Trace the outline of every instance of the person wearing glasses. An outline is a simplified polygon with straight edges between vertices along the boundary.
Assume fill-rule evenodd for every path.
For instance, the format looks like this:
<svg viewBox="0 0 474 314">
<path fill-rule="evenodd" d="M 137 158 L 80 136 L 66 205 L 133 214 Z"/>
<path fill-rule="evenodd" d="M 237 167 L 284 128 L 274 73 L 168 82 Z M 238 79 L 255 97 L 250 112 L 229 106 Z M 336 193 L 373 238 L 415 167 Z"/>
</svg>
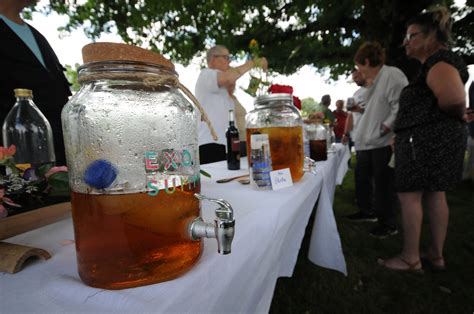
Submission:
<svg viewBox="0 0 474 314">
<path fill-rule="evenodd" d="M 229 110 L 235 110 L 233 94 L 237 80 L 253 68 L 259 67 L 266 71 L 268 67 L 268 63 L 266 58 L 258 58 L 250 60 L 239 66 L 231 67 L 229 50 L 225 46 L 217 45 L 208 50 L 206 56 L 208 67 L 201 71 L 195 86 L 195 95 L 206 112 L 218 136 L 218 140 L 214 140 L 207 126 L 202 120 L 199 125 L 199 145 L 200 163 L 204 164 L 224 160 L 226 159 L 226 143 L 225 132 L 229 125 Z M 239 130 L 239 132 L 245 132 L 245 130 Z"/>
<path fill-rule="evenodd" d="M 463 119 L 466 109 L 466 96 L 464 86 L 468 78 L 467 67 L 461 58 L 450 50 L 450 33 L 452 22 L 448 10 L 443 7 L 436 7 L 422 13 L 408 21 L 404 44 L 407 57 L 418 59 L 422 65 L 419 75 L 401 92 L 399 110 L 395 123 L 395 185 L 401 205 L 403 236 L 403 246 L 400 254 L 389 259 L 379 259 L 379 263 L 387 268 L 396 270 L 421 272 L 423 266 L 428 266 L 435 270 L 445 270 L 445 263 L 443 249 L 447 232 L 449 208 L 446 199 L 445 191 L 451 189 L 461 180 L 467 135 L 466 127 Z M 428 210 L 431 233 L 431 242 L 424 253 L 420 253 L 420 237 L 423 215 L 423 205 Z"/>
</svg>

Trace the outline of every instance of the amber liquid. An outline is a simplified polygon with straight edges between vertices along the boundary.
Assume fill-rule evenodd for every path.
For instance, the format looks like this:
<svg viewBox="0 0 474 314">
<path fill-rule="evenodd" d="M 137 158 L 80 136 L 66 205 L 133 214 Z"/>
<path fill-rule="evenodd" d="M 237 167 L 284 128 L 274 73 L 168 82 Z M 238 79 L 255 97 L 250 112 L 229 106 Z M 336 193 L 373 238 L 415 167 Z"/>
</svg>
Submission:
<svg viewBox="0 0 474 314">
<path fill-rule="evenodd" d="M 273 171 L 285 168 L 290 168 L 293 183 L 298 181 L 303 177 L 304 157 L 303 135 L 301 126 L 296 127 L 281 127 L 259 128 L 250 128 L 246 129 L 247 152 L 251 152 L 250 141 L 250 136 L 253 134 L 269 134 L 270 150 Z M 250 166 L 250 158 L 251 154 L 249 153 L 247 157 Z"/>
<path fill-rule="evenodd" d="M 202 250 L 202 242 L 189 240 L 186 234 L 187 224 L 199 215 L 199 201 L 192 195 L 199 190 L 199 185 L 192 189 L 177 187 L 173 195 L 161 190 L 157 196 L 150 196 L 146 193 L 107 195 L 97 195 L 72 193 L 72 208 L 76 245 L 79 274 L 82 280 L 90 286 L 108 289 L 119 289 L 145 285 L 170 280 L 186 272 L 198 261 Z"/>
</svg>

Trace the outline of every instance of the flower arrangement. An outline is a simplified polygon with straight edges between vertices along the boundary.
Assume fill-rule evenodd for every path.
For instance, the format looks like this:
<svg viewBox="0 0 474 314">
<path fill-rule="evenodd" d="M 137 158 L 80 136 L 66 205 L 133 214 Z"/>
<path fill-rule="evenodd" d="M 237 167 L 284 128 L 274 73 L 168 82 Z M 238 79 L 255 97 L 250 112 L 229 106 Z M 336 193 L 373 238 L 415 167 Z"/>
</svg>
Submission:
<svg viewBox="0 0 474 314">
<path fill-rule="evenodd" d="M 301 109 L 301 101 L 298 97 L 293 95 L 293 87 L 288 85 L 283 85 L 273 84 L 269 87 L 268 92 L 271 93 L 282 93 L 291 94 L 293 97 L 293 103 L 300 111 Z"/>
<path fill-rule="evenodd" d="M 254 97 L 265 92 L 264 87 L 269 86 L 266 92 L 273 93 L 284 93 L 291 94 L 293 97 L 293 103 L 300 111 L 302 107 L 301 100 L 297 96 L 293 96 L 293 86 L 286 85 L 272 84 L 266 80 L 263 76 L 262 70 L 258 66 L 258 64 L 256 64 L 259 71 L 259 76 L 251 74 L 251 78 L 248 87 L 245 91 Z M 260 55 L 260 47 L 258 42 L 256 39 L 252 39 L 249 43 L 248 47 L 249 51 L 248 58 L 254 60 L 258 62 Z"/>
<path fill-rule="evenodd" d="M 4 166 L 6 174 L 0 176 L 0 218 L 2 218 L 30 210 L 36 208 L 41 207 L 50 202 L 47 200 L 56 197 L 62 200 L 70 195 L 68 179 L 67 167 L 63 166 L 59 167 L 54 167 L 49 164 L 43 165 L 36 169 L 31 168 L 21 169 L 15 164 L 13 157 L 16 152 L 15 144 L 8 147 L 0 147 L 0 165 Z"/>
<path fill-rule="evenodd" d="M 255 58 L 258 57 L 259 57 L 260 52 L 259 49 L 259 44 L 257 40 L 256 39 L 252 39 L 249 43 L 248 47 L 250 52 L 251 56 Z"/>
<path fill-rule="evenodd" d="M 249 84 L 245 91 L 249 94 L 254 97 L 261 92 L 263 92 L 262 88 L 264 88 L 270 84 L 264 76 L 264 73 L 260 67 L 258 63 L 261 56 L 260 49 L 260 45 L 256 39 L 252 39 L 249 43 L 248 47 L 249 51 L 247 55 L 247 58 L 255 61 L 256 68 L 250 72 L 250 76 L 251 76 Z"/>
</svg>

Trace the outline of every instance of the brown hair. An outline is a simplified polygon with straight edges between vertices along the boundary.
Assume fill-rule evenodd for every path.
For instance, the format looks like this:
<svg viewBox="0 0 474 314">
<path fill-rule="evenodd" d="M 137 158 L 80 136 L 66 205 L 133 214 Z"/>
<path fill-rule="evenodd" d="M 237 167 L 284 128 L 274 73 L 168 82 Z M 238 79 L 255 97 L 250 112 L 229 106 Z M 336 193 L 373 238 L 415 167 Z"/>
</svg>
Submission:
<svg viewBox="0 0 474 314">
<path fill-rule="evenodd" d="M 439 43 L 448 47 L 451 43 L 451 34 L 452 20 L 449 12 L 446 7 L 440 6 L 434 6 L 416 16 L 408 20 L 406 24 L 407 27 L 414 24 L 418 25 L 420 29 L 425 35 L 434 34 L 434 36 Z"/>
<path fill-rule="evenodd" d="M 366 42 L 360 46 L 356 53 L 354 57 L 354 62 L 361 64 L 365 64 L 365 60 L 368 59 L 369 63 L 369 66 L 374 67 L 378 66 L 385 63 L 385 51 L 382 47 L 381 44 L 376 41 L 372 41 L 370 42 Z"/>
</svg>

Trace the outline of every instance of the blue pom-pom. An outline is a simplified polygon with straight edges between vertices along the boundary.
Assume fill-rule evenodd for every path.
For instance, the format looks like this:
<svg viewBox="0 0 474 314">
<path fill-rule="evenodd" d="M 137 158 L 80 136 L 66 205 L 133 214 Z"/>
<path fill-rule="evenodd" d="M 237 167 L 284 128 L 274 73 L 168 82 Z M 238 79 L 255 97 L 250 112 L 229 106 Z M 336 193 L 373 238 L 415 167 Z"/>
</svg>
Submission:
<svg viewBox="0 0 474 314">
<path fill-rule="evenodd" d="M 94 188 L 99 189 L 103 189 L 109 187 L 117 177 L 117 172 L 118 172 L 116 168 L 113 164 L 106 160 L 95 160 L 89 165 L 85 171 L 84 175 L 84 179 L 85 183 Z"/>
</svg>

